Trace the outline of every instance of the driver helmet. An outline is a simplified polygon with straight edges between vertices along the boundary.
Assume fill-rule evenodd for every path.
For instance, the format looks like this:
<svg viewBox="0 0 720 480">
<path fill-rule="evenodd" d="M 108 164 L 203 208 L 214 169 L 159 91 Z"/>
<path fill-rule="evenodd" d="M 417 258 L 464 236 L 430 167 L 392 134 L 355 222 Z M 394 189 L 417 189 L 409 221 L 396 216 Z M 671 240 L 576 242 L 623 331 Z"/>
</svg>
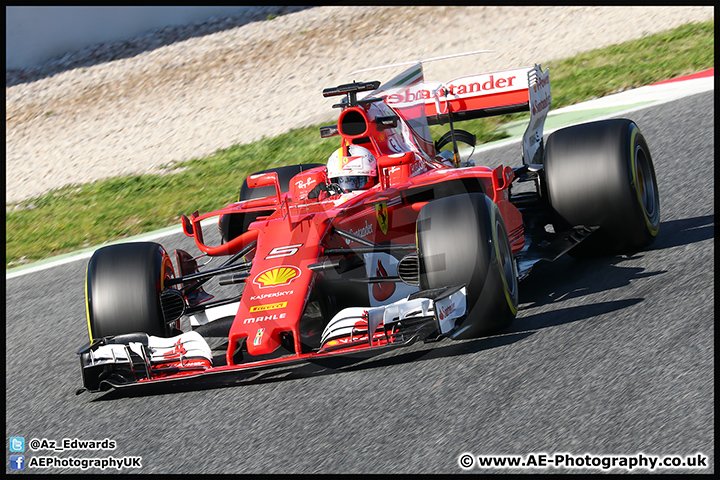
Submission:
<svg viewBox="0 0 720 480">
<path fill-rule="evenodd" d="M 356 145 L 349 145 L 335 150 L 329 158 L 327 166 L 328 172 L 328 177 L 332 183 L 338 184 L 343 190 L 347 191 L 364 189 L 372 187 L 376 183 L 377 177 L 377 166 L 376 159 L 370 151 L 363 147 Z"/>
</svg>

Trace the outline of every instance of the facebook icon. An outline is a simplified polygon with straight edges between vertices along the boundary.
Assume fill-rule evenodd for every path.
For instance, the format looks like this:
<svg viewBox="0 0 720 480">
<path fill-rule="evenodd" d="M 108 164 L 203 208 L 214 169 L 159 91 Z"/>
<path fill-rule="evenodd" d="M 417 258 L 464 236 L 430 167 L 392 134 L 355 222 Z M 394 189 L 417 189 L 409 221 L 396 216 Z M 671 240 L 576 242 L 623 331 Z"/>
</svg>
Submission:
<svg viewBox="0 0 720 480">
<path fill-rule="evenodd" d="M 25 464 L 25 459 L 24 455 L 11 455 L 10 457 L 10 461 L 9 465 L 11 470 L 24 470 Z"/>
</svg>

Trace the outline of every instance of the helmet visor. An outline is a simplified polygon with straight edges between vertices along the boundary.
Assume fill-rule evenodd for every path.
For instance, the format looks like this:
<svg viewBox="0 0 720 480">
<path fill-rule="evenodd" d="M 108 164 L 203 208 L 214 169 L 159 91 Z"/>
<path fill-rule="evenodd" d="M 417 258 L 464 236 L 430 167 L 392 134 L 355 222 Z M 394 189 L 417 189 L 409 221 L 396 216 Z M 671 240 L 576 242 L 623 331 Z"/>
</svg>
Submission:
<svg viewBox="0 0 720 480">
<path fill-rule="evenodd" d="M 370 177 L 366 176 L 340 176 L 332 179 L 333 182 L 338 184 L 343 190 L 348 191 L 362 189 L 368 184 Z"/>
</svg>

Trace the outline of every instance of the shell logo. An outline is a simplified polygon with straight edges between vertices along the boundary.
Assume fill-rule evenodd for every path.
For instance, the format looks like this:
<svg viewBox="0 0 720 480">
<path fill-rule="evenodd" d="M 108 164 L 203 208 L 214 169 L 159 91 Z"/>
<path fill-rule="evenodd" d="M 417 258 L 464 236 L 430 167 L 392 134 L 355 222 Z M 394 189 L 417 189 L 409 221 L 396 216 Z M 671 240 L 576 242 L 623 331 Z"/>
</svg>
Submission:
<svg viewBox="0 0 720 480">
<path fill-rule="evenodd" d="M 278 267 L 269 269 L 257 275 L 253 281 L 257 285 L 261 288 L 281 286 L 287 285 L 301 274 L 300 270 L 296 267 L 292 266 L 285 266 L 283 267 Z"/>
</svg>

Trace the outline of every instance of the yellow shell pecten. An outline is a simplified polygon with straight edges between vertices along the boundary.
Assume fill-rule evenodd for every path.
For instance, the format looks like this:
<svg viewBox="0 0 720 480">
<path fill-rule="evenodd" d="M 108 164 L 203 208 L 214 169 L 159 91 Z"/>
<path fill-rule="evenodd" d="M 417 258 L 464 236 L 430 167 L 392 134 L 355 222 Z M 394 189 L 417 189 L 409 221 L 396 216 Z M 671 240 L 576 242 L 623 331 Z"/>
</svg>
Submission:
<svg viewBox="0 0 720 480">
<path fill-rule="evenodd" d="M 255 282 L 256 283 L 263 287 L 286 285 L 300 274 L 299 270 L 295 267 L 278 267 L 265 271 L 256 277 Z"/>
</svg>

